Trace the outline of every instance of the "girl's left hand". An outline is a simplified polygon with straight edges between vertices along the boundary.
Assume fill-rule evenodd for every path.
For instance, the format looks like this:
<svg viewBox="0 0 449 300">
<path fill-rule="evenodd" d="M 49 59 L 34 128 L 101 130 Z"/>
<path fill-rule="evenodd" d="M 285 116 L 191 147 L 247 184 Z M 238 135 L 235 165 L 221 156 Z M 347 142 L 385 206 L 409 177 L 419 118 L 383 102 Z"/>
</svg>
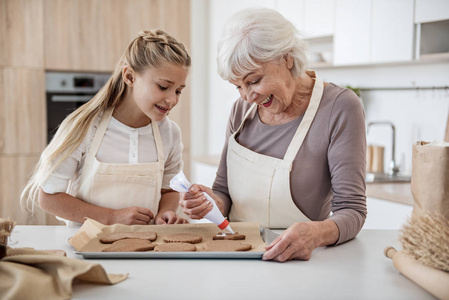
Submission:
<svg viewBox="0 0 449 300">
<path fill-rule="evenodd" d="M 155 219 L 155 225 L 172 224 L 185 224 L 189 223 L 186 219 L 179 217 L 175 212 L 171 211 L 166 211 L 162 213 L 157 215 Z"/>
</svg>

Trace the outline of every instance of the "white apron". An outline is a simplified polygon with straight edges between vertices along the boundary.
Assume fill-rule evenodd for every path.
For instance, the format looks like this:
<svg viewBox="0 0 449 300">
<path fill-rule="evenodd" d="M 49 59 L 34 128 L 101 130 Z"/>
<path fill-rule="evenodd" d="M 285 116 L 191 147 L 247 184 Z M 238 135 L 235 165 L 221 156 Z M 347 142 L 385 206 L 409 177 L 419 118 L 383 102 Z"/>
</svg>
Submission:
<svg viewBox="0 0 449 300">
<path fill-rule="evenodd" d="M 129 164 L 114 164 L 99 162 L 96 157 L 100 145 L 112 116 L 113 108 L 107 108 L 103 114 L 85 159 L 83 170 L 78 183 L 79 189 L 75 197 L 93 205 L 115 209 L 119 209 L 134 206 L 144 207 L 149 209 L 155 214 L 157 213 L 161 194 L 161 190 L 165 161 L 162 140 L 157 122 L 151 122 L 158 157 L 158 161 L 153 163 Z M 67 225 L 79 225 L 79 223 L 66 221 Z"/>
<path fill-rule="evenodd" d="M 283 159 L 276 158 L 260 154 L 242 146 L 235 140 L 235 136 L 241 131 L 247 118 L 257 105 L 255 104 L 249 109 L 237 131 L 231 135 L 228 142 L 227 163 L 227 169 L 228 187 L 232 203 L 229 216 L 231 221 L 247 221 L 259 222 L 261 226 L 273 228 L 286 228 L 297 222 L 305 222 L 310 221 L 293 202 L 290 186 L 290 176 L 293 162 L 304 140 L 316 114 L 323 94 L 324 83 L 312 72 L 315 82 L 309 105 L 301 122 L 289 146 Z"/>
</svg>

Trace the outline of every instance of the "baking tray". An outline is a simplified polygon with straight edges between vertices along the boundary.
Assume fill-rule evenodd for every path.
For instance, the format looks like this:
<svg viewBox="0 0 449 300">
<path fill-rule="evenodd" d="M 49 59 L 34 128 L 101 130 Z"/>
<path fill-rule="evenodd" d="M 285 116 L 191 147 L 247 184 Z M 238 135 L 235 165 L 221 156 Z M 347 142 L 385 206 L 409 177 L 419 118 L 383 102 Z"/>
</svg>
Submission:
<svg viewBox="0 0 449 300">
<path fill-rule="evenodd" d="M 206 251 L 190 252 L 156 252 L 152 251 L 144 252 L 92 252 L 74 251 L 74 253 L 82 256 L 86 259 L 106 259 L 129 258 L 135 259 L 142 258 L 150 258 L 155 259 L 170 258 L 168 259 L 180 258 L 195 259 L 193 258 L 210 259 L 261 259 L 265 252 L 247 251 L 221 252 L 210 252 Z M 260 233 L 262 238 L 266 244 L 271 243 L 279 234 L 267 228 L 260 228 Z"/>
</svg>

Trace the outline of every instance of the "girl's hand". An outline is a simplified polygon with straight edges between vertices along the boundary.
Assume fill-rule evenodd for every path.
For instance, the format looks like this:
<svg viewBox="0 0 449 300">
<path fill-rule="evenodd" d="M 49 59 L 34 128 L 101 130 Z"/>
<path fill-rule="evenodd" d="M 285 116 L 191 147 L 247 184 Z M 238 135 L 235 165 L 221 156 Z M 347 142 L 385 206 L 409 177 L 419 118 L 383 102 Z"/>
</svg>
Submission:
<svg viewBox="0 0 449 300">
<path fill-rule="evenodd" d="M 151 210 L 143 207 L 129 207 L 121 209 L 113 210 L 112 209 L 111 220 L 110 224 L 114 224 L 118 223 L 128 225 L 145 225 L 149 224 L 152 219 L 154 219 L 154 215 Z"/>
<path fill-rule="evenodd" d="M 166 211 L 162 213 L 157 215 L 155 219 L 155 224 L 157 225 L 170 224 L 185 224 L 189 223 L 186 219 L 182 218 L 172 211 Z"/>
<path fill-rule="evenodd" d="M 207 192 L 213 199 L 215 196 L 211 189 L 204 186 L 203 185 L 193 184 L 187 193 L 181 193 L 179 204 L 182 208 L 184 213 L 192 219 L 201 219 L 208 213 L 212 210 L 213 204 L 208 201 L 203 193 L 203 192 Z"/>
</svg>

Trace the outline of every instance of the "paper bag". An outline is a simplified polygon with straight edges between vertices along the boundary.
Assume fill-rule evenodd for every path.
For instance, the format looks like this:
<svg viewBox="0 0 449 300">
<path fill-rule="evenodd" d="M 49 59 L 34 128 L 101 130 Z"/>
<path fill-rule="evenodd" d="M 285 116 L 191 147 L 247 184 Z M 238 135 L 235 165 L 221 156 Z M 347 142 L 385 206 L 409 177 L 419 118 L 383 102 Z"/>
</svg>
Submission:
<svg viewBox="0 0 449 300">
<path fill-rule="evenodd" d="M 439 142 L 428 143 L 428 142 L 419 141 L 413 146 L 411 187 L 414 203 L 412 218 L 418 218 L 426 212 L 438 214 L 449 220 L 449 143 Z"/>
</svg>

